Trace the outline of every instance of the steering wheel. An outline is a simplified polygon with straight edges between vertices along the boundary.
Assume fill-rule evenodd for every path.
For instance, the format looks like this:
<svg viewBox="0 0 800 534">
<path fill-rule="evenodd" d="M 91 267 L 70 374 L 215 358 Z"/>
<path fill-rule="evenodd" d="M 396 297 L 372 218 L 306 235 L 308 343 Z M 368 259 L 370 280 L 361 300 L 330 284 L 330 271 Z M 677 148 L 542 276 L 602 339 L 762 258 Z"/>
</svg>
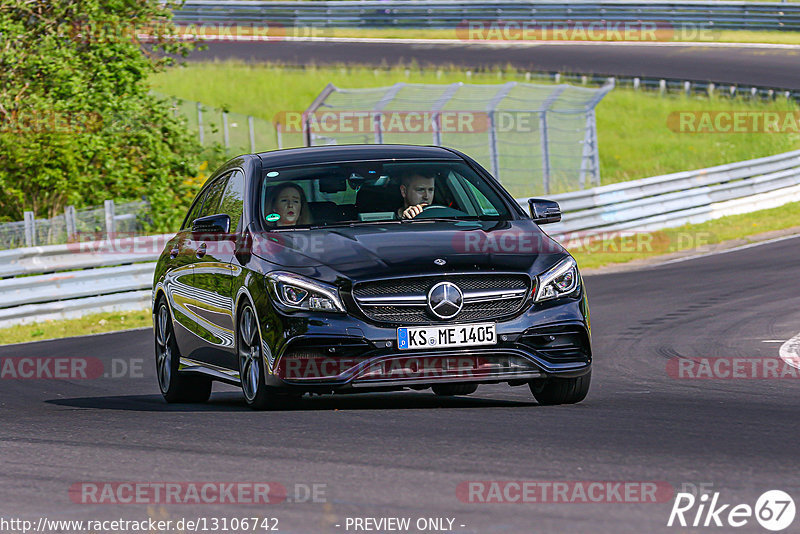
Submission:
<svg viewBox="0 0 800 534">
<path fill-rule="evenodd" d="M 468 215 L 466 213 L 457 209 L 446 206 L 433 205 L 424 206 L 422 212 L 415 218 L 448 218 Z"/>
</svg>

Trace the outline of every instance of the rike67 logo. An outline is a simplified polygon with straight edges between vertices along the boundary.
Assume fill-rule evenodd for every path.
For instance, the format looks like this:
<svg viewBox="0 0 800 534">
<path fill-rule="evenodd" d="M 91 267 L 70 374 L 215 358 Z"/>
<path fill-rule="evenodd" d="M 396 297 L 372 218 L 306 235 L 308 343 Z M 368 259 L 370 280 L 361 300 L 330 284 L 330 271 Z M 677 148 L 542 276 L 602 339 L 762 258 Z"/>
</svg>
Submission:
<svg viewBox="0 0 800 534">
<path fill-rule="evenodd" d="M 726 527 L 739 528 L 753 524 L 753 519 L 765 529 L 772 531 L 781 531 L 786 529 L 793 523 L 796 512 L 795 503 L 790 495 L 780 490 L 771 490 L 762 494 L 756 501 L 754 506 L 744 503 L 737 504 L 725 503 L 720 499 L 720 492 L 715 492 L 711 495 L 704 493 L 697 498 L 693 493 L 677 493 L 668 521 L 666 526 L 695 527 Z"/>
</svg>

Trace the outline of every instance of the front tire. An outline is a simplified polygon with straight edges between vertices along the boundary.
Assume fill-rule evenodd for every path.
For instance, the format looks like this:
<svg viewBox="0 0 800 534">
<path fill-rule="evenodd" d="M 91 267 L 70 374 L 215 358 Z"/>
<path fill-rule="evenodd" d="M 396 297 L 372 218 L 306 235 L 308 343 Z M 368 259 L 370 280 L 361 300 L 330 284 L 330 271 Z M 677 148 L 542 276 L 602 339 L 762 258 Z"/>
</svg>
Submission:
<svg viewBox="0 0 800 534">
<path fill-rule="evenodd" d="M 206 377 L 188 375 L 178 371 L 180 355 L 178 347 L 175 340 L 174 331 L 165 299 L 161 297 L 158 302 L 154 319 L 156 370 L 161 393 L 167 403 L 200 403 L 205 402 L 210 398 L 212 387 L 212 381 Z"/>
<path fill-rule="evenodd" d="M 255 314 L 251 305 L 247 304 L 243 307 L 239 316 L 239 326 L 237 330 L 237 343 L 239 359 L 240 377 L 243 393 L 248 406 L 256 410 L 276 409 L 282 406 L 288 397 L 277 394 L 274 389 L 266 385 L 264 363 L 261 340 Z"/>
<path fill-rule="evenodd" d="M 589 390 L 591 381 L 591 370 L 586 374 L 578 377 L 570 378 L 557 378 L 535 379 L 529 383 L 530 390 L 537 401 L 543 405 L 574 404 L 583 400 L 586 396 Z"/>
</svg>

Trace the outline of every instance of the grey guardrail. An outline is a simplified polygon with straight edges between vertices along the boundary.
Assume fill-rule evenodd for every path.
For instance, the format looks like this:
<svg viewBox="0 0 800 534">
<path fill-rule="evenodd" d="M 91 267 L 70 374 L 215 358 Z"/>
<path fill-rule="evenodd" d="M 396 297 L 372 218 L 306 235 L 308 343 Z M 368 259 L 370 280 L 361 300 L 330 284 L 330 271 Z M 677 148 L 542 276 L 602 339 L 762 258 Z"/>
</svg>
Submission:
<svg viewBox="0 0 800 534">
<path fill-rule="evenodd" d="M 515 2 L 483 0 L 460 0 L 424 2 L 416 0 L 368 1 L 299 1 L 291 2 L 220 0 L 187 0 L 180 9 L 174 10 L 174 21 L 182 23 L 225 22 L 263 22 L 290 27 L 302 26 L 384 28 L 453 28 L 471 21 L 535 21 L 539 23 L 570 21 L 636 22 L 653 21 L 725 29 L 774 30 L 797 30 L 800 26 L 800 4 L 773 2 L 685 1 L 681 2 L 608 0 L 594 1 L 572 0 L 569 4 L 531 0 Z"/>
<path fill-rule="evenodd" d="M 579 232 L 583 235 L 630 229 L 645 231 L 702 222 L 723 216 L 769 208 L 800 199 L 800 150 L 787 153 L 693 171 L 688 171 L 598 187 L 582 191 L 551 196 L 562 207 L 563 221 L 546 227 L 551 235 L 564 238 L 571 233 Z M 520 204 L 527 209 L 527 199 L 519 199 Z"/>
<path fill-rule="evenodd" d="M 647 231 L 705 221 L 722 216 L 765 209 L 800 200 L 800 150 L 782 154 L 698 170 L 653 177 L 548 197 L 559 201 L 563 214 L 563 221 L 544 228 L 557 239 L 568 240 L 576 234 L 582 237 L 626 230 Z M 78 244 L 58 245 L 0 251 L 0 327 L 27 322 L 72 317 L 104 311 L 137 310 L 149 308 L 155 261 L 171 235 L 158 235 Z M 528 198 L 517 199 L 526 210 Z"/>
<path fill-rule="evenodd" d="M 91 313 L 148 309 L 156 260 L 172 235 L 128 237 L 97 241 L 0 250 L 0 327 L 30 322 L 78 317 Z"/>
</svg>

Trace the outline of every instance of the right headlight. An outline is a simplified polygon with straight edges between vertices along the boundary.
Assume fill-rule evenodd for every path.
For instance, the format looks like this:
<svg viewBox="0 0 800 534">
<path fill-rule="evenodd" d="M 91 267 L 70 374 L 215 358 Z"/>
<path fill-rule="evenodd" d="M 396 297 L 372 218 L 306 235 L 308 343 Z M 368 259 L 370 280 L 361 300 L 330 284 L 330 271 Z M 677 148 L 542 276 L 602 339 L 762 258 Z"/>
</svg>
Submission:
<svg viewBox="0 0 800 534">
<path fill-rule="evenodd" d="M 577 290 L 579 285 L 579 276 L 576 262 L 572 257 L 568 257 L 554 266 L 544 273 L 539 276 L 539 284 L 534 301 L 538 302 L 571 294 Z"/>
<path fill-rule="evenodd" d="M 274 272 L 267 274 L 267 280 L 271 284 L 273 294 L 281 304 L 291 309 L 330 312 L 345 312 L 344 306 L 335 287 L 322 282 L 291 273 L 283 272 Z"/>
</svg>

